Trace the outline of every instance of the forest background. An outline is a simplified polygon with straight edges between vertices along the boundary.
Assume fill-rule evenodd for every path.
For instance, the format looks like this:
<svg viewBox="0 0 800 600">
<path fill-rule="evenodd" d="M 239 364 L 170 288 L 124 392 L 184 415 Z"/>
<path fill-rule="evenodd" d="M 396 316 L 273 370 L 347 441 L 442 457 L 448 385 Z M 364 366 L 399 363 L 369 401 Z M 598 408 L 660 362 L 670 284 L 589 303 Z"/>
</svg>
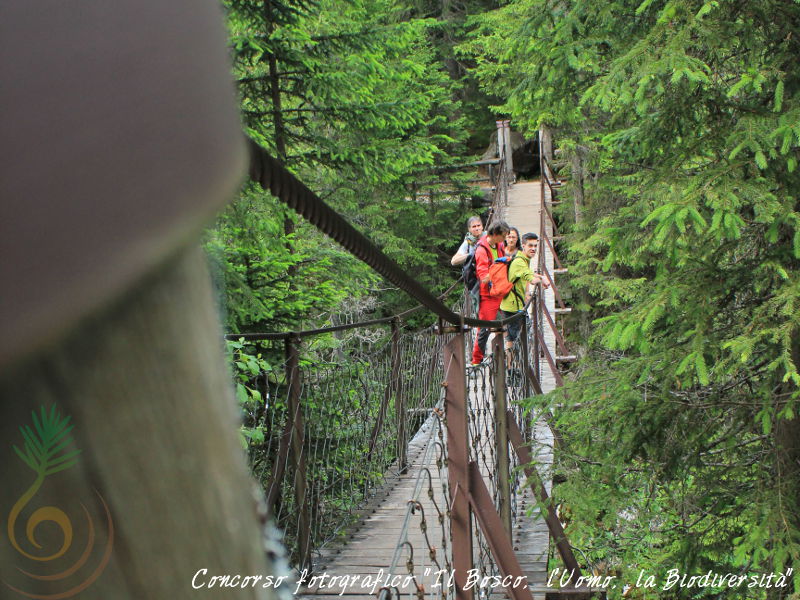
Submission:
<svg viewBox="0 0 800 600">
<path fill-rule="evenodd" d="M 800 568 L 800 431 L 796 406 L 800 381 L 800 214 L 797 200 L 800 135 L 799 3 L 792 0 L 758 2 L 533 0 L 442 2 L 375 0 L 300 2 L 224 1 L 246 132 L 432 292 L 441 294 L 459 274 L 448 264 L 480 199 L 468 182 L 476 172 L 450 168 L 476 159 L 488 144 L 495 117 L 511 117 L 513 127 L 530 138 L 544 125 L 555 135 L 560 173 L 568 181 L 558 215 L 567 234 L 559 248 L 571 271 L 564 291 L 574 308 L 570 340 L 581 356 L 560 392 L 530 402 L 554 411 L 566 445 L 558 453 L 556 497 L 563 506 L 571 541 L 594 566 L 635 581 L 638 570 L 759 574 Z M 257 186 L 249 183 L 206 235 L 205 245 L 218 283 L 226 327 L 230 333 L 296 330 L 395 314 L 413 303 Z M 800 597 L 800 578 L 794 577 L 793 589 L 670 590 L 670 597 Z M 243 382 L 257 350 L 236 346 Z M 404 324 L 411 329 L 430 324 L 424 314 Z M 627 597 L 650 597 L 652 592 L 638 589 Z M 249 430 L 246 444 L 259 444 L 259 437 Z M 259 401 L 245 392 L 242 403 Z"/>
</svg>

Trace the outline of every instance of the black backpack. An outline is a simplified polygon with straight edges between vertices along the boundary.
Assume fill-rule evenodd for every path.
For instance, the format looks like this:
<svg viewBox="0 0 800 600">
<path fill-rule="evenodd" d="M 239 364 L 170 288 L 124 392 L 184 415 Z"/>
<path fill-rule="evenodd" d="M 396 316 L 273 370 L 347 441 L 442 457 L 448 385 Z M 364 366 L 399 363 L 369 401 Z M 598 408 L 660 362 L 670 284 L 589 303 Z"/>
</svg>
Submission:
<svg viewBox="0 0 800 600">
<path fill-rule="evenodd" d="M 477 289 L 479 282 L 476 271 L 476 260 L 477 246 L 475 252 L 469 255 L 462 267 L 462 276 L 465 287 L 470 292 L 477 291 Z"/>
</svg>

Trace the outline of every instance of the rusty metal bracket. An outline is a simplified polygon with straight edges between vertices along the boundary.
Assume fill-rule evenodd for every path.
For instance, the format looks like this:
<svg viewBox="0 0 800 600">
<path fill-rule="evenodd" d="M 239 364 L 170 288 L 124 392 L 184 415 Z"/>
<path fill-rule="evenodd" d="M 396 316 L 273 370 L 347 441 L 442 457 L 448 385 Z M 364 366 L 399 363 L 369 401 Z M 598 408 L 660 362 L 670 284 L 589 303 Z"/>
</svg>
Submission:
<svg viewBox="0 0 800 600">
<path fill-rule="evenodd" d="M 495 510 L 491 496 L 481 476 L 479 467 L 475 461 L 469 462 L 470 486 L 468 497 L 471 506 L 503 577 L 522 578 L 518 580 L 525 583 L 526 579 L 512 546 L 510 537 L 506 531 L 502 521 Z M 505 588 L 505 592 L 514 600 L 534 600 L 527 584 Z"/>
</svg>

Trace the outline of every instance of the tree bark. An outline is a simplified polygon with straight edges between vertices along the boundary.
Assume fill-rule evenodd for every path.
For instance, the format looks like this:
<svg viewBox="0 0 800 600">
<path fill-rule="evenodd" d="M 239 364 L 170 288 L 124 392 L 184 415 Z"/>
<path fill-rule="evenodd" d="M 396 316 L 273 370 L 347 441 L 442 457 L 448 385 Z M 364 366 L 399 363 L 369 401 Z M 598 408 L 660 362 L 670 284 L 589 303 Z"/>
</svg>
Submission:
<svg viewBox="0 0 800 600">
<path fill-rule="evenodd" d="M 792 419 L 780 419 L 776 422 L 774 430 L 774 439 L 777 456 L 776 455 L 778 486 L 784 498 L 787 520 L 796 531 L 800 531 L 800 419 L 796 412 Z M 795 330 L 793 337 L 792 352 L 792 359 L 796 365 L 800 364 L 800 330 Z M 788 397 L 794 390 L 793 384 L 787 382 L 783 387 L 784 397 Z M 794 565 L 796 572 L 800 565 Z"/>
<path fill-rule="evenodd" d="M 580 224 L 583 219 L 582 215 L 584 202 L 584 192 L 585 164 L 587 149 L 581 146 L 577 146 L 571 160 L 571 187 L 573 196 L 574 216 L 576 224 Z"/>
<path fill-rule="evenodd" d="M 205 263 L 199 250 L 185 251 L 114 306 L 84 321 L 56 345 L 0 376 L 0 463 L 3 467 L 0 508 L 4 533 L 13 507 L 36 477 L 11 448 L 24 446 L 20 427 L 31 424 L 31 412 L 52 407 L 72 420 L 74 444 L 80 451 L 76 465 L 49 476 L 12 525 L 20 547 L 31 555 L 49 555 L 62 546 L 63 536 L 60 527 L 45 522 L 32 531 L 41 549 L 31 544 L 24 526 L 35 509 L 52 505 L 66 512 L 74 530 L 73 541 L 61 559 L 41 562 L 28 560 L 3 538 L 0 548 L 0 581 L 31 594 L 56 594 L 89 580 L 80 596 L 83 600 L 184 598 L 194 593 L 193 584 L 207 586 L 214 575 L 273 575 L 262 540 L 264 514 L 258 515 L 257 501 L 237 434 L 239 419 L 223 357 L 220 326 Z M 83 567 L 59 580 L 45 581 L 23 574 L 53 575 L 78 561 L 89 540 L 88 520 L 94 525 L 95 545 Z M 276 591 L 258 586 L 235 590 L 238 598 L 273 599 Z M 103 569 L 104 552 L 111 552 Z"/>
<path fill-rule="evenodd" d="M 275 143 L 277 156 L 280 161 L 285 163 L 287 154 L 286 147 L 286 136 L 285 123 L 283 119 L 280 80 L 277 57 L 273 49 L 270 54 L 268 62 L 271 98 L 273 106 L 272 114 L 275 133 Z M 284 235 L 288 238 L 295 230 L 295 225 L 289 210 L 284 210 Z M 275 28 L 271 2 L 267 0 L 265 4 L 265 11 L 268 31 L 271 35 Z M 290 287 L 297 272 L 297 264 L 291 264 L 287 270 Z M 287 240 L 285 246 L 290 255 L 294 253 L 293 245 Z"/>
</svg>

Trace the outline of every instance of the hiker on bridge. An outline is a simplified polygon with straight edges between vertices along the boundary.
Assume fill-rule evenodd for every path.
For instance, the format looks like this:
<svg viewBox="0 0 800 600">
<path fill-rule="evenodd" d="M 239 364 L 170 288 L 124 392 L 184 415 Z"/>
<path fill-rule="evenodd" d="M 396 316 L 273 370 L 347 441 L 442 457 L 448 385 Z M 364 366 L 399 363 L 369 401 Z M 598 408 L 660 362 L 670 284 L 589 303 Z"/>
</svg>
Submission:
<svg viewBox="0 0 800 600">
<path fill-rule="evenodd" d="M 531 268 L 531 262 L 537 251 L 539 242 L 538 235 L 534 233 L 527 233 L 522 236 L 521 243 L 521 250 L 515 254 L 509 266 L 508 279 L 514 285 L 510 293 L 501 301 L 497 319 L 504 319 L 510 317 L 524 309 L 525 304 L 531 297 L 533 290 L 533 286 L 541 282 L 547 288 L 550 284 L 543 276 L 533 272 Z M 508 325 L 505 345 L 507 356 L 520 333 L 523 319 L 519 319 Z"/>
<path fill-rule="evenodd" d="M 482 237 L 484 228 L 482 220 L 479 216 L 473 216 L 469 218 L 467 223 L 468 231 L 461 245 L 451 260 L 451 264 L 455 266 L 463 264 L 475 251 L 478 241 Z"/>
<path fill-rule="evenodd" d="M 505 247 L 505 256 L 512 258 L 521 250 L 521 245 L 519 230 L 515 227 L 511 227 L 504 241 Z"/>
<path fill-rule="evenodd" d="M 489 268 L 496 259 L 504 256 L 505 252 L 504 240 L 511 228 L 503 221 L 498 221 L 488 228 L 487 235 L 480 239 L 475 250 L 475 269 L 480 285 L 480 301 L 478 318 L 482 320 L 495 320 L 500 306 L 501 298 L 490 295 L 489 290 L 490 279 L 489 274 Z M 482 328 L 478 332 L 473 351 L 472 364 L 476 365 L 481 363 L 484 357 L 486 345 L 490 333 L 490 329 Z"/>
</svg>

